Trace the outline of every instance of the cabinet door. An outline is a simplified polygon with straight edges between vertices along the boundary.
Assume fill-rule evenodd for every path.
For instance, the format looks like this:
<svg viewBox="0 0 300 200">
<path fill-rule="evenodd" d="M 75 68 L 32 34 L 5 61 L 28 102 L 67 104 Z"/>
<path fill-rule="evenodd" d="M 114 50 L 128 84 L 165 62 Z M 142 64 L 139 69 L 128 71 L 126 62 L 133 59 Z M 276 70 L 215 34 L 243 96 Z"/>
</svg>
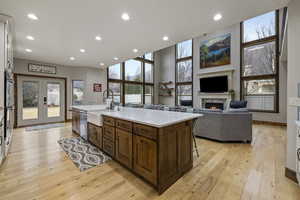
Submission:
<svg viewBox="0 0 300 200">
<path fill-rule="evenodd" d="M 116 149 L 115 156 L 117 160 L 121 163 L 125 165 L 129 168 L 132 168 L 132 133 L 125 131 L 124 131 L 120 129 L 116 129 Z"/>
<path fill-rule="evenodd" d="M 144 137 L 143 137 L 135 135 L 133 137 L 133 144 L 134 142 L 133 149 L 134 158 L 133 165 L 134 171 L 143 177 L 151 183 L 155 185 L 157 185 L 157 146 L 156 142 L 153 141 Z"/>
</svg>

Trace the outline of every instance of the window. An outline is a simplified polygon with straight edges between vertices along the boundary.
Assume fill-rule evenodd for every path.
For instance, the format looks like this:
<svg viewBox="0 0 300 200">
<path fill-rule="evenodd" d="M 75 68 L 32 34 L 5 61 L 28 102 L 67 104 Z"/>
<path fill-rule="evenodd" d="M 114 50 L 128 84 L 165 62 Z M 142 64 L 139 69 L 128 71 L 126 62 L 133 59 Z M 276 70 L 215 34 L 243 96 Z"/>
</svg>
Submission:
<svg viewBox="0 0 300 200">
<path fill-rule="evenodd" d="M 145 82 L 149 83 L 153 83 L 153 64 L 151 63 L 145 63 Z"/>
<path fill-rule="evenodd" d="M 181 102 L 181 103 L 189 101 L 192 102 L 192 85 L 188 84 L 190 85 L 178 85 L 177 88 L 177 102 Z"/>
<path fill-rule="evenodd" d="M 151 85 L 146 85 L 145 88 L 145 104 L 152 104 L 153 102 L 153 86 Z"/>
<path fill-rule="evenodd" d="M 132 59 L 125 62 L 125 80 L 132 81 L 136 81 L 141 82 L 142 80 L 142 64 L 141 62 L 137 60 Z"/>
<path fill-rule="evenodd" d="M 110 67 L 109 68 L 109 79 L 121 79 L 121 66 L 120 64 L 116 64 Z"/>
<path fill-rule="evenodd" d="M 176 105 L 188 105 L 193 106 L 193 55 L 193 49 L 192 40 L 187 40 L 176 45 L 176 99 Z"/>
<path fill-rule="evenodd" d="M 146 53 L 144 56 L 145 59 L 148 60 L 153 61 L 153 53 Z"/>
<path fill-rule="evenodd" d="M 242 35 L 241 52 L 242 56 L 241 65 L 241 98 L 248 101 L 248 108 L 253 111 L 262 112 L 278 112 L 278 79 L 279 75 L 278 74 L 278 38 L 278 19 L 279 21 L 278 11 L 274 11 L 245 21 L 241 23 L 241 31 Z"/>
<path fill-rule="evenodd" d="M 133 59 L 126 61 L 123 63 L 111 66 L 108 69 L 108 88 L 114 91 L 114 98 L 115 102 L 126 104 L 128 103 L 139 104 L 153 104 L 154 84 L 154 69 L 153 54 L 149 53 L 143 56 Z"/>
<path fill-rule="evenodd" d="M 84 81 L 80 80 L 73 80 L 72 83 L 72 101 L 73 105 L 81 105 L 83 104 L 84 88 Z"/>
<path fill-rule="evenodd" d="M 109 83 L 109 89 L 111 89 L 113 91 L 114 95 L 114 101 L 117 103 L 121 103 L 121 89 L 122 91 L 121 83 L 114 82 L 110 82 L 112 83 Z"/>
<path fill-rule="evenodd" d="M 243 33 L 244 31 L 243 38 L 243 42 L 249 42 L 265 38 L 276 35 L 276 28 L 275 24 L 276 18 L 276 12 L 272 11 L 263 15 L 258 16 L 243 22 Z"/>
<path fill-rule="evenodd" d="M 143 89 L 142 85 L 138 84 L 133 84 L 125 83 L 125 102 L 128 103 L 138 104 L 142 104 L 142 99 Z"/>
</svg>

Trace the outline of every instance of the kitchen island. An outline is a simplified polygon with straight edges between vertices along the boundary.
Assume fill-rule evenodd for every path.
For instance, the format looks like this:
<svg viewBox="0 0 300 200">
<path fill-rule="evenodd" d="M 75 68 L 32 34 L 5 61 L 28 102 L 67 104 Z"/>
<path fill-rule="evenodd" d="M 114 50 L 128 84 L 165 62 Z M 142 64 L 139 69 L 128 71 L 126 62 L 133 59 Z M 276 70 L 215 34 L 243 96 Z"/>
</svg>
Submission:
<svg viewBox="0 0 300 200">
<path fill-rule="evenodd" d="M 192 120 L 202 116 L 198 114 L 163 111 L 133 108 L 123 108 L 119 111 L 108 111 L 104 110 L 98 111 L 94 111 L 87 113 L 103 121 L 98 124 L 89 122 L 88 125 L 88 141 L 101 149 L 119 163 L 150 184 L 160 193 L 164 191 L 177 181 L 185 173 L 191 169 L 193 164 Z"/>
</svg>

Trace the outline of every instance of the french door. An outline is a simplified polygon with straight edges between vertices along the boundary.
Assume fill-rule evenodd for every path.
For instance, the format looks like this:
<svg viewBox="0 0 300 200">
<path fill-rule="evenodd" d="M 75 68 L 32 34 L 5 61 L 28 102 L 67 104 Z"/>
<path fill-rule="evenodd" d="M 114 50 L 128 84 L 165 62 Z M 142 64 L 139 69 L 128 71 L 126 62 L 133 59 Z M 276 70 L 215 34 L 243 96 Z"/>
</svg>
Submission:
<svg viewBox="0 0 300 200">
<path fill-rule="evenodd" d="M 17 76 L 17 99 L 18 103 L 17 126 L 25 126 L 58 122 L 65 121 L 65 79 L 46 78 L 29 76 L 23 76 L 19 75 L 21 76 Z"/>
</svg>

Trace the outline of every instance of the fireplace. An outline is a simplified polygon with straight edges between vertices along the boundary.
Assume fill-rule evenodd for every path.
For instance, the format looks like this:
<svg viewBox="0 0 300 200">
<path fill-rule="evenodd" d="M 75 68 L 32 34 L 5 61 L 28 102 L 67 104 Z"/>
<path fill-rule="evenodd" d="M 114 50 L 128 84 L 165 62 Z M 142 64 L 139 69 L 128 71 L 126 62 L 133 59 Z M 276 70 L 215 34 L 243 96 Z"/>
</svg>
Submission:
<svg viewBox="0 0 300 200">
<path fill-rule="evenodd" d="M 205 106 L 205 108 L 210 109 L 217 109 L 224 110 L 224 103 L 206 103 Z"/>
<path fill-rule="evenodd" d="M 226 101 L 228 100 L 224 98 L 203 98 L 202 101 L 202 108 L 211 109 L 217 109 L 224 110 Z"/>
</svg>

